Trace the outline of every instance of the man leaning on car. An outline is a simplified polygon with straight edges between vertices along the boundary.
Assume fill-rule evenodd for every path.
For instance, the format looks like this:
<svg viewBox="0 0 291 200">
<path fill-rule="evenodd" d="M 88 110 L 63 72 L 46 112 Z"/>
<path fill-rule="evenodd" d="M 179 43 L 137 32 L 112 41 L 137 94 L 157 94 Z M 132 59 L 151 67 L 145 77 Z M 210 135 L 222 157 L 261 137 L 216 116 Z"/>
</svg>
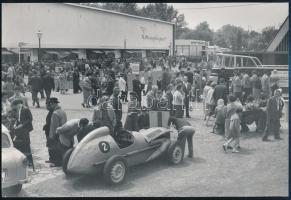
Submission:
<svg viewBox="0 0 291 200">
<path fill-rule="evenodd" d="M 193 156 L 193 136 L 195 132 L 194 128 L 189 122 L 182 118 L 178 118 L 171 116 L 168 121 L 168 125 L 169 127 L 171 123 L 175 126 L 178 131 L 178 142 L 179 140 L 182 144 L 184 149 L 185 149 L 185 143 L 187 139 L 189 153 L 188 156 L 188 157 L 192 158 Z"/>
</svg>

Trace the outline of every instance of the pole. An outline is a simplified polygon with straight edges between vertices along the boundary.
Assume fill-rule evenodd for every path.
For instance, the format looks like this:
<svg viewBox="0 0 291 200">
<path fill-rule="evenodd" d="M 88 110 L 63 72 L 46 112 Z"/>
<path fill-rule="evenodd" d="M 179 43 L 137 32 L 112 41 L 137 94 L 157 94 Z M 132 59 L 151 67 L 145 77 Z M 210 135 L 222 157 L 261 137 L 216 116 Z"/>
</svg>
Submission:
<svg viewBox="0 0 291 200">
<path fill-rule="evenodd" d="M 38 40 L 39 38 L 39 42 L 38 55 L 38 61 L 40 61 L 40 50 L 41 46 L 40 42 L 41 38 L 39 36 Z"/>
<path fill-rule="evenodd" d="M 21 47 L 19 45 L 19 65 L 21 61 Z"/>
<path fill-rule="evenodd" d="M 173 30 L 174 28 L 173 33 L 173 55 L 175 58 L 176 54 L 175 48 L 176 50 L 175 46 L 176 32 L 176 28 L 177 24 L 176 20 L 174 25 L 173 26 Z"/>
</svg>

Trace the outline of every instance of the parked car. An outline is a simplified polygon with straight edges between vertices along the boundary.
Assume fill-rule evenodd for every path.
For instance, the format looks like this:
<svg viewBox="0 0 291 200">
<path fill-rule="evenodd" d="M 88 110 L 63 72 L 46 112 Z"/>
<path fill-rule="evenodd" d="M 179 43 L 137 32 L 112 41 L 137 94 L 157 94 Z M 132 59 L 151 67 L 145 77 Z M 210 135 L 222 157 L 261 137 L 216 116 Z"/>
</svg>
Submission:
<svg viewBox="0 0 291 200">
<path fill-rule="evenodd" d="M 22 184 L 27 183 L 28 181 L 28 163 L 29 163 L 25 155 L 19 151 L 15 148 L 14 148 L 12 140 L 8 130 L 4 125 L 1 126 L 2 144 L 1 148 L 2 166 L 1 170 L 2 176 L 2 192 L 7 193 L 9 193 L 16 194 L 20 192 L 22 188 Z"/>
<path fill-rule="evenodd" d="M 108 127 L 102 127 L 92 131 L 79 142 L 74 148 L 70 149 L 65 153 L 63 163 L 63 170 L 66 175 L 77 174 L 85 174 L 89 175 L 98 173 L 99 172 L 103 172 L 105 181 L 110 184 L 118 184 L 124 181 L 127 173 L 128 167 L 150 161 L 163 155 L 168 159 L 169 163 L 178 164 L 183 161 L 184 153 L 184 146 L 177 141 L 176 137 L 172 137 L 175 133 L 169 129 L 158 127 L 140 130 L 139 132 L 122 130 L 118 134 L 115 139 L 110 135 Z"/>
</svg>

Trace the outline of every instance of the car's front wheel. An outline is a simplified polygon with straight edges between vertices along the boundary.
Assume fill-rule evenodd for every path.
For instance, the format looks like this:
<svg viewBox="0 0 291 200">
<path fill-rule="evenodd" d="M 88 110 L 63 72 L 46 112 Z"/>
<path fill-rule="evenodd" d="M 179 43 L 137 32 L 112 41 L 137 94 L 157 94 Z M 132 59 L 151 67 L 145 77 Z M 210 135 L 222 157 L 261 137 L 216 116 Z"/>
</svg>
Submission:
<svg viewBox="0 0 291 200">
<path fill-rule="evenodd" d="M 105 181 L 109 184 L 114 185 L 122 183 L 125 179 L 127 172 L 127 163 L 125 159 L 121 156 L 113 156 L 105 163 L 103 174 L 104 172 L 104 177 Z"/>
<path fill-rule="evenodd" d="M 12 196 L 16 195 L 20 192 L 22 188 L 22 184 L 18 184 L 13 186 L 12 186 L 8 188 L 5 188 L 3 191 L 5 195 Z"/>
<path fill-rule="evenodd" d="M 67 166 L 71 155 L 74 149 L 75 148 L 71 148 L 69 149 L 65 152 L 65 153 L 63 157 L 63 164 L 62 162 L 63 171 L 66 175 L 70 175 L 70 174 L 67 169 Z"/>
<path fill-rule="evenodd" d="M 176 165 L 182 162 L 184 157 L 184 153 L 182 145 L 178 142 L 175 143 L 171 145 L 170 146 L 167 153 L 169 163 L 171 164 L 175 164 Z"/>
</svg>

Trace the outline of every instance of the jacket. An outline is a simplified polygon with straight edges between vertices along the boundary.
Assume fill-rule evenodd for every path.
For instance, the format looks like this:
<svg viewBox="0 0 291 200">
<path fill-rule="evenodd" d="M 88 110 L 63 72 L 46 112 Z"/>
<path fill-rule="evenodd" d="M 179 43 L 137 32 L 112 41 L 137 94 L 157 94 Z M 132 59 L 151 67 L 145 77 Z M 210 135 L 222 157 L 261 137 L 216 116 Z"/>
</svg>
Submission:
<svg viewBox="0 0 291 200">
<path fill-rule="evenodd" d="M 103 108 L 100 107 L 102 106 L 98 106 L 98 107 L 94 109 L 93 118 L 92 116 L 92 121 L 93 123 L 97 123 L 101 122 L 102 126 L 108 126 L 111 131 L 112 131 L 116 124 L 116 118 L 115 113 L 111 105 L 109 104 L 103 104 Z"/>
<path fill-rule="evenodd" d="M 65 124 L 60 127 L 59 126 L 56 130 L 56 134 L 58 134 L 60 142 L 64 145 L 68 147 L 71 147 L 73 144 L 73 137 L 78 134 L 79 130 L 79 125 L 80 119 L 74 119 L 67 121 Z"/>
<path fill-rule="evenodd" d="M 49 75 L 45 75 L 43 78 L 43 88 L 47 90 L 55 89 L 54 79 L 50 76 Z"/>
<path fill-rule="evenodd" d="M 30 80 L 29 81 L 28 85 L 31 85 L 31 89 L 34 91 L 38 91 L 42 89 L 42 83 L 43 83 L 40 77 L 36 76 L 32 76 Z"/>
<path fill-rule="evenodd" d="M 66 113 L 60 108 L 62 107 L 57 106 L 54 110 L 51 117 L 51 122 L 50 127 L 49 138 L 52 139 L 56 139 L 57 137 L 56 130 L 59 126 L 60 127 L 66 123 L 67 119 Z"/>
<path fill-rule="evenodd" d="M 19 111 L 16 111 L 16 126 L 21 125 L 21 127 L 16 129 L 14 129 L 16 137 L 16 141 L 26 143 L 26 144 L 28 143 L 29 145 L 30 141 L 29 132 L 33 130 L 32 122 L 33 118 L 31 113 L 29 109 L 23 106 L 22 106 L 20 110 L 20 114 L 19 116 Z"/>
</svg>

